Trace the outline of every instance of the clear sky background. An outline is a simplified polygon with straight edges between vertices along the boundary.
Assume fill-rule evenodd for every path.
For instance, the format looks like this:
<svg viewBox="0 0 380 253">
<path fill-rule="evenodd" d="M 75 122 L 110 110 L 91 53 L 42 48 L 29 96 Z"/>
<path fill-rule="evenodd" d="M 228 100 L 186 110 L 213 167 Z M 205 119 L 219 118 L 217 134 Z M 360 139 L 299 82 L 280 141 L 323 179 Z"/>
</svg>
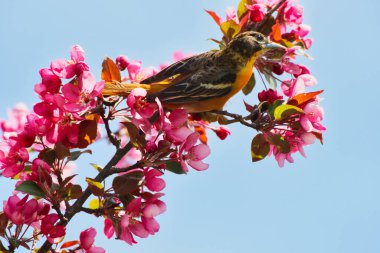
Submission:
<svg viewBox="0 0 380 253">
<path fill-rule="evenodd" d="M 99 228 L 96 245 L 103 246 L 109 252 L 169 253 L 174 252 L 222 253 L 243 252 L 272 253 L 335 253 L 380 252 L 380 171 L 379 160 L 380 124 L 378 95 L 380 91 L 379 74 L 380 40 L 380 2 L 375 0 L 349 1 L 337 0 L 331 1 L 299 0 L 305 7 L 305 22 L 313 27 L 314 46 L 310 52 L 316 60 L 306 62 L 319 81 L 319 89 L 325 89 L 324 99 L 326 133 L 324 146 L 317 144 L 307 148 L 308 159 L 295 155 L 296 162 L 280 169 L 273 158 L 254 164 L 250 163 L 250 141 L 255 133 L 239 125 L 231 126 L 232 134 L 225 142 L 212 137 L 210 143 L 213 152 L 208 159 L 210 170 L 203 172 L 191 171 L 187 176 L 166 175 L 167 184 L 166 193 L 167 212 L 158 218 L 162 228 L 158 234 L 147 239 L 137 238 L 139 243 L 132 247 L 120 241 L 106 240 L 102 232 L 102 220 L 86 216 L 75 217 L 69 228 L 68 240 L 77 239 L 80 231 L 91 226 Z M 202 8 L 210 9 L 223 13 L 226 6 L 237 6 L 238 0 L 195 0 L 191 1 L 177 0 L 149 1 L 128 0 L 122 1 L 48 1 L 0 0 L 0 84 L 1 118 L 6 117 L 6 109 L 23 100 L 30 108 L 38 100 L 32 89 L 39 80 L 38 69 L 48 67 L 52 59 L 69 57 L 70 45 L 79 44 L 85 49 L 87 61 L 94 73 L 100 73 L 100 65 L 105 56 L 115 57 L 125 53 L 131 59 L 142 59 L 145 67 L 171 61 L 172 52 L 179 49 L 188 52 L 203 52 L 216 46 L 206 39 L 221 37 L 218 28 Z M 94 154 L 78 165 L 80 174 L 95 175 L 88 162 L 105 164 L 107 156 L 97 145 Z M 227 105 L 230 110 L 243 111 L 242 97 L 238 96 Z M 5 199 L 12 186 L 2 178 L 1 185 L 1 199 Z M 246 100 L 257 101 L 253 95 Z"/>
</svg>

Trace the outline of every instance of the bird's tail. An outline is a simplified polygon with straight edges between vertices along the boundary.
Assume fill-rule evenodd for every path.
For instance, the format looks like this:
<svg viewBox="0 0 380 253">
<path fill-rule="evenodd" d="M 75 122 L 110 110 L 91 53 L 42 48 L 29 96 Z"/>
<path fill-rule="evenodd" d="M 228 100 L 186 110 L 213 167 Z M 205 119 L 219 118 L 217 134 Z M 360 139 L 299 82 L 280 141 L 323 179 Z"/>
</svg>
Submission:
<svg viewBox="0 0 380 253">
<path fill-rule="evenodd" d="M 148 91 L 151 89 L 150 85 L 135 83 L 137 84 L 125 83 L 112 83 L 106 82 L 103 89 L 102 94 L 105 96 L 115 96 L 113 95 L 120 96 L 128 96 L 133 89 L 138 88 L 142 88 Z"/>
</svg>

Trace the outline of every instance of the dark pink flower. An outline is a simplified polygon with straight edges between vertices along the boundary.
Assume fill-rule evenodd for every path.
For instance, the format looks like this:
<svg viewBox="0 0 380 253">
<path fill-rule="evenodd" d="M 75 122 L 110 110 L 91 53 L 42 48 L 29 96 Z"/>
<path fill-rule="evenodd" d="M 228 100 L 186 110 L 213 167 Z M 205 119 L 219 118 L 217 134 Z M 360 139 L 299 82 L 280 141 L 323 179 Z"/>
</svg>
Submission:
<svg viewBox="0 0 380 253">
<path fill-rule="evenodd" d="M 265 5 L 261 4 L 254 4 L 252 5 L 246 5 L 246 6 L 249 11 L 249 13 L 251 21 L 255 23 L 260 22 L 264 19 L 266 11 L 266 9 Z"/>
<path fill-rule="evenodd" d="M 283 99 L 283 97 L 279 92 L 272 89 L 267 89 L 269 90 L 263 90 L 262 92 L 258 93 L 258 98 L 260 102 L 262 102 L 266 101 L 270 103 L 272 103 L 277 100 L 282 99 Z"/>
<path fill-rule="evenodd" d="M 4 201 L 4 207 L 3 209 L 6 216 L 16 225 L 21 225 L 25 224 L 29 225 L 33 222 L 37 220 L 38 216 L 38 211 L 39 205 L 38 201 L 34 199 L 29 199 L 31 200 L 27 201 L 28 197 L 28 195 L 21 199 L 19 199 L 17 195 L 12 195 L 14 196 L 9 197 L 7 201 Z"/>
<path fill-rule="evenodd" d="M 34 90 L 36 93 L 42 97 L 47 94 L 55 94 L 59 92 L 62 82 L 60 78 L 50 69 L 46 68 L 44 68 L 39 71 L 42 80 L 41 83 L 35 85 Z"/>
<path fill-rule="evenodd" d="M 104 86 L 104 81 L 97 82 L 92 74 L 88 71 L 84 71 L 78 78 L 78 84 L 74 84 L 70 83 L 63 85 L 62 92 L 67 101 L 64 106 L 64 109 L 70 112 L 81 113 L 81 114 L 88 111 L 96 106 L 97 97 L 101 92 Z"/>
<path fill-rule="evenodd" d="M 121 55 L 116 58 L 116 65 L 118 66 L 119 70 L 124 71 L 128 66 L 130 62 L 129 61 L 127 57 L 128 56 L 122 55 Z"/>
<path fill-rule="evenodd" d="M 56 223 L 59 219 L 58 215 L 54 213 L 53 213 L 44 217 L 41 222 L 41 233 L 45 235 L 50 243 L 55 244 L 55 243 L 59 243 L 64 237 L 66 233 L 66 229 L 65 227 L 60 225 L 56 225 Z"/>
<path fill-rule="evenodd" d="M 226 127 L 220 126 L 216 128 L 214 128 L 212 129 L 221 140 L 225 140 L 230 134 L 231 136 L 231 132 Z"/>
</svg>

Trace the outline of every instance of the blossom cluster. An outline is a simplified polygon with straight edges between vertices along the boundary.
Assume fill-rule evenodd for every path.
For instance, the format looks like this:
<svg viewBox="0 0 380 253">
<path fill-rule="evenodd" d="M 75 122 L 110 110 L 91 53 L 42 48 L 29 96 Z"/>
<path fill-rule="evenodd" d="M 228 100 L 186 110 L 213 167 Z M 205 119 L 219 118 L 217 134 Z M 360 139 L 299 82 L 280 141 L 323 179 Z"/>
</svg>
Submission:
<svg viewBox="0 0 380 253">
<path fill-rule="evenodd" d="M 258 93 L 259 103 L 256 107 L 246 104 L 247 110 L 255 116 L 252 121 L 260 132 L 252 141 L 252 161 L 260 161 L 268 155 L 273 154 L 280 167 L 284 166 L 284 161 L 293 162 L 292 154 L 297 152 L 306 157 L 303 147 L 314 143 L 317 138 L 322 142 L 322 134 L 326 129 L 322 124 L 324 111 L 320 104 L 321 99 L 318 95 L 323 91 L 310 92 L 306 90 L 318 84 L 316 78 L 311 74 L 311 70 L 306 66 L 295 62 L 297 56 L 310 57 L 304 52 L 312 46 L 313 40 L 308 37 L 312 27 L 303 23 L 303 7 L 294 0 L 241 0 L 237 11 L 230 7 L 226 11 L 226 20 L 222 19 L 215 12 L 207 11 L 220 27 L 224 34 L 223 39 L 220 43 L 221 47 L 239 33 L 249 30 L 260 32 L 267 36 L 272 41 L 278 43 L 287 48 L 286 53 L 280 56 L 268 53 L 255 62 L 255 67 L 259 74 L 264 76 L 270 87 Z M 255 81 L 246 86 L 244 93 L 249 95 L 254 85 Z M 277 81 L 280 81 L 280 90 L 277 90 Z M 281 80 L 279 79 L 286 75 L 290 76 Z M 273 15 L 266 15 L 269 11 Z"/>
<path fill-rule="evenodd" d="M 169 64 L 162 64 L 158 67 L 142 68 L 142 60 L 130 60 L 124 55 L 118 56 L 114 61 L 109 58 L 104 59 L 100 82 L 96 80 L 85 60 L 84 50 L 78 45 L 71 47 L 70 58 L 51 61 L 50 67 L 39 70 L 41 82 L 35 85 L 34 90 L 39 99 L 30 113 L 23 103 L 8 111 L 8 120 L 0 120 L 1 137 L 0 144 L 0 175 L 15 180 L 15 188 L 11 196 L 3 202 L 3 210 L 0 214 L 0 251 L 6 251 L 2 241 L 8 241 L 9 251 L 21 247 L 36 251 L 34 242 L 42 237 L 47 240 L 42 247 L 47 253 L 54 244 L 54 252 L 103 253 L 105 249 L 94 245 L 96 229 L 89 228 L 81 232 L 78 240 L 64 242 L 67 224 L 75 214 L 82 212 L 102 218 L 104 222 L 104 235 L 108 238 L 114 237 L 132 245 L 136 243 L 136 237 L 145 238 L 158 232 L 160 227 L 156 217 L 166 211 L 166 205 L 162 199 L 166 183 L 163 178 L 164 173 L 171 172 L 178 174 L 188 173 L 191 168 L 197 171 L 207 170 L 210 166 L 204 161 L 211 153 L 206 131 L 214 132 L 222 141 L 231 134 L 227 127 L 213 124 L 217 120 L 222 124 L 228 122 L 212 114 L 191 114 L 180 108 L 171 110 L 164 108 L 159 99 L 152 101 L 147 98 L 147 91 L 139 86 L 140 81 L 157 73 Z M 258 93 L 258 101 L 256 105 L 244 103 L 249 115 L 245 117 L 238 117 L 236 122 L 242 122 L 260 132 L 252 139 L 251 152 L 253 161 L 259 161 L 271 154 L 282 167 L 285 161 L 293 162 L 292 154 L 298 152 L 305 156 L 304 146 L 312 144 L 318 138 L 322 143 L 322 134 L 326 129 L 322 124 L 323 110 L 320 104 L 322 91 L 307 91 L 318 83 L 309 68 L 294 61 L 300 55 L 310 57 L 304 52 L 312 46 L 312 40 L 308 37 L 310 26 L 303 24 L 303 8 L 294 0 L 241 0 L 237 12 L 232 8 L 227 8 L 226 19 L 221 18 L 211 11 L 207 11 L 221 28 L 224 37 L 218 42 L 222 50 L 237 34 L 250 30 L 261 32 L 271 40 L 287 48 L 285 55 L 266 54 L 255 62 L 255 69 L 265 77 L 270 87 Z M 80 184 L 73 173 L 73 162 L 85 154 L 92 154 L 89 146 L 104 136 L 117 151 L 104 168 L 96 164 L 91 165 L 100 172 L 96 178 L 88 178 Z M 102 91 L 105 85 L 118 85 L 126 83 L 134 87 L 125 97 L 103 96 Z M 190 56 L 179 51 L 173 55 L 174 63 Z M 254 80 L 249 82 L 242 91 L 248 95 L 254 87 Z M 281 81 L 277 91 L 277 80 L 286 75 Z M 117 129 L 112 129 L 115 125 L 110 122 L 117 122 Z M 112 181 L 107 189 L 107 178 Z M 106 134 L 101 134 L 101 127 Z M 87 208 L 83 203 L 89 203 Z"/>
</svg>

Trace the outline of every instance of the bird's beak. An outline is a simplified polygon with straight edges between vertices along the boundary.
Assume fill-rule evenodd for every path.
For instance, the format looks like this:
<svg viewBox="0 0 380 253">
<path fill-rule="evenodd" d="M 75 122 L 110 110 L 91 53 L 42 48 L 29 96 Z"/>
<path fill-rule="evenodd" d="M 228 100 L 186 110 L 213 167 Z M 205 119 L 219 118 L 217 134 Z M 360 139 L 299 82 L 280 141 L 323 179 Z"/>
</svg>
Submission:
<svg viewBox="0 0 380 253">
<path fill-rule="evenodd" d="M 279 44 L 273 42 L 269 42 L 265 45 L 265 49 L 270 50 L 279 50 L 283 51 L 285 50 L 286 52 L 286 47 L 283 46 Z"/>
</svg>

